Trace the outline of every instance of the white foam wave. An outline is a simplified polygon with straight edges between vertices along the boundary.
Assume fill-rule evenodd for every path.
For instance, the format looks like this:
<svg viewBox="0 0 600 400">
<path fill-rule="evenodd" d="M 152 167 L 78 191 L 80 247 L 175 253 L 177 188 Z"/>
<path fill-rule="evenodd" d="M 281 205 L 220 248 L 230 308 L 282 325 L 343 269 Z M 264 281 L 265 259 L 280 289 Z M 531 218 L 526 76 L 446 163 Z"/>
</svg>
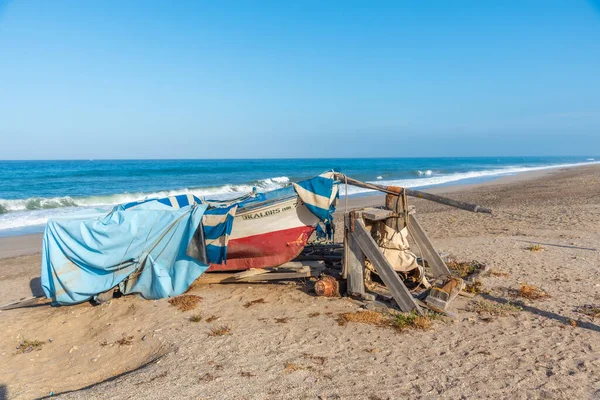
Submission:
<svg viewBox="0 0 600 400">
<path fill-rule="evenodd" d="M 553 165 L 536 167 L 507 167 L 487 170 L 458 173 L 445 175 L 431 176 L 427 178 L 423 178 L 396 180 L 389 180 L 385 181 L 379 180 L 371 183 L 388 186 L 396 186 L 409 188 L 413 188 L 435 186 L 462 181 L 463 180 L 472 179 L 493 177 L 497 176 L 512 175 L 523 172 L 580 166 L 596 164 L 600 164 L 600 160 L 599 161 L 591 162 Z M 349 195 L 372 192 L 373 190 L 349 186 L 348 191 Z M 340 194 L 345 195 L 345 189 L 343 184 L 340 190 Z"/>
<path fill-rule="evenodd" d="M 432 170 L 428 170 L 424 171 L 418 170 L 417 172 L 419 176 L 430 176 L 434 173 L 433 172 Z"/>
<path fill-rule="evenodd" d="M 36 198 L 10 200 L 0 199 L 0 230 L 12 229 L 25 227 L 45 225 L 49 218 L 58 217 L 71 214 L 77 210 L 97 208 L 108 211 L 115 205 L 152 198 L 159 198 L 182 194 L 190 194 L 200 197 L 205 197 L 213 199 L 225 199 L 238 196 L 252 191 L 255 186 L 258 192 L 270 191 L 286 186 L 289 182 L 289 178 L 284 176 L 265 179 L 254 182 L 254 184 L 224 185 L 216 187 L 196 188 L 185 188 L 177 190 L 169 190 L 145 193 L 141 192 L 135 193 L 124 193 L 112 195 L 83 197 L 79 198 L 74 197 Z"/>
<path fill-rule="evenodd" d="M 82 198 L 63 197 L 46 199 L 36 198 L 21 200 L 0 200 L 0 231 L 14 229 L 45 225 L 49 218 L 64 216 L 83 209 L 99 208 L 108 212 L 113 205 L 150 198 L 165 197 L 178 194 L 192 194 L 199 197 L 218 198 L 223 199 L 250 192 L 254 186 L 259 191 L 270 191 L 285 186 L 290 182 L 288 177 L 276 177 L 258 181 L 254 184 L 232 185 L 225 185 L 216 187 L 173 190 L 148 193 L 128 193 L 106 196 L 94 196 Z M 600 164 L 600 160 L 581 163 L 565 164 L 537 167 L 511 167 L 443 175 L 437 175 L 433 174 L 414 179 L 392 180 L 377 180 L 371 183 L 411 188 L 441 185 L 460 181 L 468 179 L 510 175 L 522 172 L 596 164 Z M 371 192 L 370 190 L 349 186 L 348 195 Z M 28 203 L 36 208 L 38 203 L 41 208 L 33 209 L 27 208 Z M 345 195 L 345 187 L 341 185 L 340 194 Z"/>
<path fill-rule="evenodd" d="M 251 192 L 255 186 L 259 192 L 273 190 L 283 187 L 289 183 L 289 177 L 276 177 L 257 181 L 253 184 L 225 185 L 216 187 L 196 188 L 184 188 L 176 190 L 169 190 L 146 193 L 143 192 L 96 196 L 82 197 L 77 198 L 68 196 L 49 198 L 34 197 L 26 199 L 20 199 L 12 200 L 0 199 L 0 213 L 17 211 L 51 209 L 69 207 L 86 207 L 109 206 L 152 198 L 156 198 L 167 197 L 179 194 L 191 194 L 200 197 L 206 197 L 225 198 Z"/>
</svg>

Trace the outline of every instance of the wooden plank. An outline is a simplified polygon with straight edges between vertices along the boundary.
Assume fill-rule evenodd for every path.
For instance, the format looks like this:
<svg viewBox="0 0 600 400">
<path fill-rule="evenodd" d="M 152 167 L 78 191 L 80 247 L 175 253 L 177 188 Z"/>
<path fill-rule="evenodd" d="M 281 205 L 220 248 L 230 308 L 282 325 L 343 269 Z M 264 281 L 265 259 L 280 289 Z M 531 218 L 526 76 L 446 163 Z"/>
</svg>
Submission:
<svg viewBox="0 0 600 400">
<path fill-rule="evenodd" d="M 364 254 L 360 247 L 349 233 L 347 234 L 345 244 L 347 248 L 346 267 L 348 275 L 348 281 L 347 292 L 352 295 L 361 295 L 365 293 L 364 286 Z"/>
<path fill-rule="evenodd" d="M 242 279 L 248 277 L 263 274 L 271 272 L 268 270 L 257 268 L 253 268 L 248 270 L 235 274 L 235 279 Z"/>
<path fill-rule="evenodd" d="M 308 266 L 309 267 L 314 268 L 321 267 L 325 267 L 325 262 L 321 260 L 314 260 L 310 261 L 291 261 L 274 268 L 274 269 L 278 270 L 285 269 L 295 270 L 296 269 L 300 269 Z"/>
<path fill-rule="evenodd" d="M 257 282 L 273 280 L 281 280 L 305 278 L 312 276 L 311 271 L 309 266 L 307 269 L 296 272 L 273 272 L 241 278 L 237 279 L 237 274 L 223 273 L 206 273 L 200 276 L 194 283 L 197 284 L 213 284 L 236 283 L 242 283 Z"/>
<path fill-rule="evenodd" d="M 40 296 L 36 297 L 29 297 L 25 298 L 0 306 L 0 311 L 15 309 L 19 308 L 26 307 L 37 304 L 39 300 L 43 298 L 43 296 Z"/>
<path fill-rule="evenodd" d="M 296 279 L 310 277 L 311 275 L 311 269 L 308 265 L 294 272 L 271 272 L 271 273 L 252 276 L 247 277 L 242 279 L 236 280 L 236 282 L 255 282 L 273 280 L 277 280 Z"/>
<path fill-rule="evenodd" d="M 268 270 L 257 269 L 257 271 L 266 271 L 266 273 L 254 274 L 250 273 L 251 270 L 235 273 L 208 272 L 201 275 L 193 284 L 239 283 L 258 282 L 262 281 L 275 280 L 296 279 L 314 276 L 318 276 L 324 268 L 324 263 L 321 261 L 313 261 L 311 262 L 292 262 L 284 264 L 276 269 Z M 278 271 L 290 269 L 284 273 Z"/>
<path fill-rule="evenodd" d="M 369 207 L 361 210 L 362 217 L 369 220 L 376 221 L 380 221 L 388 219 L 394 215 L 394 211 L 385 209 L 375 208 Z"/>
<path fill-rule="evenodd" d="M 422 314 L 423 312 L 388 261 L 382 253 L 366 228 L 362 220 L 357 220 L 355 224 L 355 230 L 351 234 L 366 256 L 374 266 L 377 272 L 392 295 L 401 310 L 405 312 L 410 312 L 414 310 Z"/>
<path fill-rule="evenodd" d="M 351 226 L 351 218 L 353 218 L 350 213 L 344 213 L 344 244 L 343 253 L 342 268 L 341 279 L 346 280 L 348 276 L 348 262 L 349 254 L 350 250 L 347 244 L 348 238 L 350 234 Z"/>
<path fill-rule="evenodd" d="M 397 216 L 396 218 L 390 218 L 386 220 L 385 224 L 389 227 L 398 231 L 399 231 L 405 226 L 403 217 L 402 219 L 398 216 L 403 210 L 403 203 L 400 196 L 391 194 L 386 194 L 385 203 L 386 208 L 395 212 Z"/>
<path fill-rule="evenodd" d="M 450 271 L 433 246 L 430 240 L 415 216 L 414 213 L 409 213 L 409 231 L 423 254 L 420 255 L 424 258 L 432 268 L 435 278 L 444 275 L 451 275 Z"/>
<path fill-rule="evenodd" d="M 222 273 L 218 272 L 214 273 L 213 272 L 209 272 L 203 274 L 198 278 L 194 282 L 194 284 L 209 284 L 230 283 L 234 283 L 238 282 L 235 277 L 238 274 L 232 273 Z"/>
</svg>

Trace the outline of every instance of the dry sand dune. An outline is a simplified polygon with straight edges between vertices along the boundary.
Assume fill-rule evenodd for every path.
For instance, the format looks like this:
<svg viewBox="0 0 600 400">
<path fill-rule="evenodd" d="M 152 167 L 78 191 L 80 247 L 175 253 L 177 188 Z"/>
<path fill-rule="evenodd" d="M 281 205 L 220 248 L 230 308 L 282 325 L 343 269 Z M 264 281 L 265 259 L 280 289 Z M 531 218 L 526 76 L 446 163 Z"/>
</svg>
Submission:
<svg viewBox="0 0 600 400">
<path fill-rule="evenodd" d="M 0 312 L 0 398 L 27 399 L 62 393 L 64 399 L 187 398 L 227 399 L 322 398 L 396 399 L 401 398 L 600 398 L 600 320 L 576 311 L 585 304 L 600 304 L 598 269 L 600 258 L 600 167 L 590 166 L 464 188 L 453 188 L 453 198 L 470 200 L 495 209 L 494 216 L 475 214 L 415 200 L 421 221 L 437 248 L 462 260 L 479 260 L 498 272 L 483 279 L 485 293 L 473 299 L 459 297 L 451 307 L 460 316 L 455 322 L 435 321 L 431 330 L 398 332 L 390 328 L 357 323 L 337 324 L 338 314 L 361 309 L 360 305 L 349 299 L 315 298 L 299 284 L 198 286 L 189 293 L 203 297 L 195 310 L 182 312 L 165 300 L 147 301 L 130 295 L 93 308 L 87 304 L 56 308 L 45 306 Z M 40 255 L 0 259 L 0 303 L 29 295 L 36 287 Z M 498 317 L 472 311 L 481 300 L 495 312 L 506 300 L 521 305 Z M 543 288 L 550 297 L 531 301 L 518 296 L 522 282 Z M 38 349 L 22 354 L 15 348 L 24 340 L 44 342 Z M 353 205 L 382 200 L 373 197 L 354 200 Z M 222 336 L 210 334 L 225 325 L 230 330 Z M 528 249 L 534 242 L 542 245 L 541 252 Z M 200 314 L 203 320 L 193 323 L 189 317 Z"/>
</svg>

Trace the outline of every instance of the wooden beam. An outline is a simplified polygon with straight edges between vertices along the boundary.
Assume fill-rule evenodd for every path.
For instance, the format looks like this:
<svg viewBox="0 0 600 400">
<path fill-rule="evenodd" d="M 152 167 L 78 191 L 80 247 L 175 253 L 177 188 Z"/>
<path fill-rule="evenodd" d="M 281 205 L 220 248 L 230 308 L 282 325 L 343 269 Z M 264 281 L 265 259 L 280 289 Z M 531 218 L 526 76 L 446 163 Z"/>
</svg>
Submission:
<svg viewBox="0 0 600 400">
<path fill-rule="evenodd" d="M 407 195 L 432 201 L 449 206 L 477 213 L 485 213 L 492 214 L 492 210 L 475 204 L 456 200 L 425 192 L 409 189 L 405 189 Z"/>
<path fill-rule="evenodd" d="M 293 279 L 306 278 L 311 276 L 311 268 L 307 266 L 300 269 L 295 272 L 272 272 L 270 273 L 252 276 L 236 280 L 236 282 L 256 282 L 274 280 L 280 280 Z"/>
<path fill-rule="evenodd" d="M 373 221 L 380 221 L 385 220 L 394 216 L 394 211 L 385 209 L 376 208 L 368 207 L 370 208 L 365 208 L 361 210 L 361 214 L 363 218 Z"/>
<path fill-rule="evenodd" d="M 256 268 L 251 268 L 251 269 L 244 271 L 235 274 L 235 278 L 238 280 L 243 279 L 247 277 L 259 275 L 271 272 L 272 271 L 264 269 Z"/>
<path fill-rule="evenodd" d="M 240 283 L 259 282 L 263 281 L 276 280 L 296 279 L 314 276 L 318 276 L 324 268 L 324 263 L 321 261 L 309 261 L 307 262 L 290 262 L 273 269 L 266 270 L 260 269 L 255 269 L 234 273 L 209 272 L 201 275 L 193 284 Z"/>
<path fill-rule="evenodd" d="M 42 299 L 46 297 L 42 296 L 36 296 L 38 297 L 32 296 L 34 297 L 30 297 L 19 299 L 21 300 L 11 302 L 7 304 L 0 306 L 0 311 L 15 309 L 19 308 L 28 307 L 37 304 Z"/>
<path fill-rule="evenodd" d="M 346 182 L 351 185 L 364 188 L 375 190 L 394 195 L 399 195 L 398 189 L 406 190 L 406 195 L 425 199 L 461 209 L 474 212 L 487 213 L 491 214 L 492 210 L 480 206 L 472 203 L 464 202 L 429 193 L 411 189 L 403 188 L 399 188 L 391 186 L 385 186 L 363 182 L 351 178 L 339 173 L 335 173 L 335 178 L 343 182 Z"/>
<path fill-rule="evenodd" d="M 196 285 L 208 284 L 231 283 L 241 283 L 241 281 L 236 280 L 236 273 L 206 272 L 208 273 L 203 273 L 200 277 L 195 280 L 193 284 Z"/>
<path fill-rule="evenodd" d="M 353 222 L 355 218 L 355 211 L 353 211 L 344 214 L 344 243 L 343 252 L 342 269 L 341 278 L 346 281 L 348 277 L 348 261 L 349 257 L 350 249 L 347 243 L 350 233 L 353 228 Z"/>
<path fill-rule="evenodd" d="M 373 265 L 386 286 L 391 293 L 396 302 L 402 311 L 409 312 L 416 310 L 422 315 L 423 312 L 388 261 L 385 257 L 368 231 L 367 231 L 363 221 L 359 219 L 355 223 L 355 230 L 351 234 L 353 238 Z"/>
<path fill-rule="evenodd" d="M 346 231 L 345 243 L 346 249 L 346 268 L 348 280 L 347 292 L 351 295 L 362 295 L 365 293 L 364 286 L 364 260 L 365 262 L 364 254 L 360 247 L 353 238 L 349 231 Z"/>
<path fill-rule="evenodd" d="M 385 207 L 390 210 L 394 211 L 397 214 L 399 214 L 401 210 L 402 202 L 399 195 L 394 195 L 387 193 L 385 199 Z M 390 218 L 385 222 L 387 226 L 398 231 L 400 230 L 400 222 L 398 217 L 394 218 Z"/>
<path fill-rule="evenodd" d="M 423 254 L 420 255 L 424 258 L 432 268 L 435 278 L 444 275 L 451 275 L 450 271 L 433 246 L 430 240 L 415 216 L 414 213 L 409 213 L 409 231 Z"/>
</svg>

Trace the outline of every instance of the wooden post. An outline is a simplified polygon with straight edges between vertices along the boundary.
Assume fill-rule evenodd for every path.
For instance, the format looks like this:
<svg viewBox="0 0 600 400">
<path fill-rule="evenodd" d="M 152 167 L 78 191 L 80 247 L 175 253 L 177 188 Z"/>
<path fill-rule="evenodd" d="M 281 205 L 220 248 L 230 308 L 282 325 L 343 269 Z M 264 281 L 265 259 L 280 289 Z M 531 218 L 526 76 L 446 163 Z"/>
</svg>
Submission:
<svg viewBox="0 0 600 400">
<path fill-rule="evenodd" d="M 351 234 L 353 241 L 356 242 L 373 265 L 386 286 L 390 291 L 396 302 L 402 311 L 409 312 L 416 310 L 418 313 L 423 314 L 422 310 L 416 302 L 395 271 L 383 254 L 370 234 L 366 229 L 364 222 L 360 219 L 356 219 L 354 226 L 354 230 Z"/>
<path fill-rule="evenodd" d="M 355 216 L 346 214 L 346 224 L 345 247 L 346 257 L 345 261 L 348 280 L 347 285 L 347 292 L 351 295 L 358 295 L 362 296 L 365 292 L 364 287 L 364 254 L 352 236 L 350 229 L 352 225 L 351 221 Z"/>
<path fill-rule="evenodd" d="M 444 275 L 450 276 L 451 275 L 450 271 L 433 246 L 430 240 L 413 213 L 409 213 L 409 230 L 421 251 L 422 252 L 421 256 L 425 259 L 432 268 L 435 278 Z"/>
<path fill-rule="evenodd" d="M 385 203 L 385 207 L 390 210 L 394 212 L 398 215 L 403 211 L 402 201 L 399 195 L 386 194 Z M 404 224 L 400 224 L 400 219 L 397 215 L 395 218 L 388 218 L 386 221 L 386 225 L 391 228 L 397 230 L 395 231 L 400 231 L 404 226 Z"/>
</svg>

